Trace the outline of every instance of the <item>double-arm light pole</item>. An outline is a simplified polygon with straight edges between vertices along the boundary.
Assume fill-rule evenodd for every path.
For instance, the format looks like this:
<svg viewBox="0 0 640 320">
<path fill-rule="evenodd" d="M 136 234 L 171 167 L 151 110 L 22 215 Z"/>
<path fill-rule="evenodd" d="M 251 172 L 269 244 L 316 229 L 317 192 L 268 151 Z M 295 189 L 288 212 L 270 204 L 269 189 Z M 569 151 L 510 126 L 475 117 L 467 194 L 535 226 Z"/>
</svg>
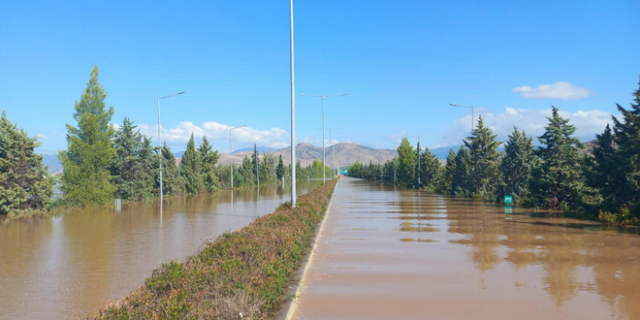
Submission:
<svg viewBox="0 0 640 320">
<path fill-rule="evenodd" d="M 160 100 L 161 100 L 178 95 L 184 94 L 186 92 L 182 91 L 173 94 L 158 98 L 157 100 L 158 122 L 158 139 L 159 153 L 158 153 L 160 158 L 159 165 L 159 169 L 160 191 L 160 208 L 162 212 L 163 194 L 163 189 L 162 166 L 162 156 L 161 133 L 160 110 Z"/>
<path fill-rule="evenodd" d="M 323 128 L 322 126 L 323 136 L 322 135 L 323 142 L 323 184 L 326 184 L 326 175 L 325 171 L 326 161 L 325 140 L 325 101 L 326 97 L 330 97 L 345 96 L 349 94 L 348 91 L 347 93 L 330 95 L 318 95 L 300 94 L 301 96 L 316 97 L 321 97 L 322 99 L 322 122 Z"/>
<path fill-rule="evenodd" d="M 471 131 L 473 134 L 474 126 L 474 106 L 466 106 L 458 105 L 453 103 L 449 103 L 450 106 L 464 108 L 470 108 L 472 112 L 471 123 Z"/>
<path fill-rule="evenodd" d="M 243 126 L 238 126 L 229 128 L 230 138 L 230 150 L 229 154 L 231 167 L 231 188 L 233 191 L 234 187 L 234 179 L 233 175 L 234 169 L 233 163 L 232 148 L 232 130 L 244 127 L 246 127 L 246 125 L 241 125 Z"/>
</svg>

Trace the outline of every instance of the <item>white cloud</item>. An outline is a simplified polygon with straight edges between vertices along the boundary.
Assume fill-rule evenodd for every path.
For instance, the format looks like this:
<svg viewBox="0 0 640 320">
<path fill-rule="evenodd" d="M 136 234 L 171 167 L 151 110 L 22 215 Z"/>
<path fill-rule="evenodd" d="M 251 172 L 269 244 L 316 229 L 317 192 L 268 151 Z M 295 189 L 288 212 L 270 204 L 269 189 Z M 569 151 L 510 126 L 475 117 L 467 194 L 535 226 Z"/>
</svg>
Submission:
<svg viewBox="0 0 640 320">
<path fill-rule="evenodd" d="M 534 143 L 538 142 L 536 138 L 544 132 L 544 128 L 548 123 L 547 117 L 552 116 L 552 109 L 524 109 L 506 108 L 503 113 L 487 112 L 481 113 L 485 126 L 490 127 L 498 137 L 499 141 L 505 141 L 508 135 L 512 133 L 514 125 L 520 130 L 524 130 L 529 135 L 534 137 Z M 570 119 L 569 124 L 576 126 L 576 131 L 574 135 L 582 140 L 589 140 L 594 139 L 596 134 L 602 133 L 607 124 L 611 122 L 611 113 L 596 110 L 586 111 L 568 112 L 560 110 L 560 116 Z M 471 128 L 471 115 L 466 116 L 455 120 L 453 126 L 437 147 L 457 145 L 462 144 L 462 139 L 468 136 Z M 478 115 L 476 115 L 474 126 L 477 125 L 477 119 Z"/>
<path fill-rule="evenodd" d="M 231 126 L 213 121 L 208 121 L 199 126 L 191 122 L 186 121 L 179 123 L 175 128 L 169 128 L 161 127 L 162 140 L 177 150 L 174 151 L 184 150 L 192 132 L 199 143 L 205 135 L 210 143 L 224 152 L 228 152 L 229 142 L 229 130 Z M 241 127 L 233 130 L 233 146 L 234 150 L 253 145 L 254 141 L 260 139 L 257 145 L 275 148 L 282 148 L 288 146 L 287 140 L 289 136 L 285 130 L 278 128 L 272 128 L 268 130 L 260 130 L 249 127 Z M 141 133 L 153 138 L 157 142 L 157 125 L 140 124 L 138 127 Z"/>
<path fill-rule="evenodd" d="M 36 133 L 36 137 L 39 139 L 44 140 L 50 140 L 50 139 L 47 135 L 39 133 L 37 135 Z"/>
<path fill-rule="evenodd" d="M 513 92 L 520 94 L 523 97 L 529 99 L 551 99 L 574 100 L 590 97 L 592 94 L 591 90 L 579 87 L 567 82 L 557 82 L 552 84 L 543 84 L 533 88 L 530 86 L 522 86 L 513 89 Z"/>
</svg>

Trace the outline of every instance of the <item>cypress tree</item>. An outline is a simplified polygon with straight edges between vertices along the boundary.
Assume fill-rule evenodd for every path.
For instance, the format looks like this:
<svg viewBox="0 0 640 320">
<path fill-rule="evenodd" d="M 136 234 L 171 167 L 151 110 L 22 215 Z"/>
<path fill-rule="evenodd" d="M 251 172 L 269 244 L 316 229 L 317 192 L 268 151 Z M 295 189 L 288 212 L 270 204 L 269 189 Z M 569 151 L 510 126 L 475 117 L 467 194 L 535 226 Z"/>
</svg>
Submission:
<svg viewBox="0 0 640 320">
<path fill-rule="evenodd" d="M 26 132 L 10 122 L 3 111 L 0 121 L 0 214 L 6 214 L 28 209 L 42 209 L 52 200 L 54 179 L 49 175 L 47 167 L 43 167 L 43 156 L 35 153 L 35 149 L 40 145 L 36 137 L 29 137 Z"/>
<path fill-rule="evenodd" d="M 279 155 L 278 165 L 276 171 L 277 177 L 279 181 L 280 181 L 285 174 L 285 167 L 283 163 L 282 155 Z"/>
<path fill-rule="evenodd" d="M 616 151 L 613 132 L 608 124 L 604 132 L 596 136 L 596 143 L 592 151 L 592 156 L 587 156 L 585 162 L 585 176 L 587 185 L 598 191 L 598 195 L 602 198 L 602 207 L 605 211 L 612 212 L 618 211 L 622 208 L 625 190 L 621 185 L 626 183 L 623 170 L 621 170 L 623 167 Z"/>
<path fill-rule="evenodd" d="M 154 148 L 152 145 L 152 140 L 148 137 L 142 135 L 142 140 L 138 154 L 138 160 L 136 164 L 137 179 L 136 184 L 136 192 L 139 198 L 143 199 L 155 197 L 155 196 L 159 195 L 159 191 L 156 187 L 155 183 L 155 176 L 157 175 L 159 163 L 158 158 L 154 156 Z"/>
<path fill-rule="evenodd" d="M 137 183 L 140 177 L 138 170 L 142 169 L 138 164 L 138 156 L 141 146 L 141 141 L 142 137 L 137 128 L 129 118 L 125 117 L 122 125 L 116 133 L 113 145 L 116 151 L 116 155 L 111 166 L 111 173 L 117 189 L 116 193 L 116 197 L 123 199 L 138 199 L 142 198 L 141 191 Z"/>
<path fill-rule="evenodd" d="M 205 190 L 209 192 L 216 190 L 220 188 L 220 183 L 217 175 L 215 166 L 220 156 L 217 150 L 214 152 L 205 135 L 202 142 L 202 143 L 198 150 L 198 153 L 200 157 L 201 169 L 201 176 L 203 180 L 203 185 Z"/>
<path fill-rule="evenodd" d="M 580 168 L 581 161 L 578 151 L 582 146 L 578 139 L 572 136 L 576 130 L 574 126 L 569 124 L 569 120 L 561 117 L 557 108 L 552 105 L 552 117 L 548 117 L 549 123 L 545 128 L 545 133 L 538 138 L 541 144 L 535 152 L 541 161 L 540 166 L 533 170 L 531 189 L 532 194 L 536 197 L 537 204 L 543 207 L 554 209 L 565 209 L 575 208 L 579 201 L 584 187 L 583 179 Z"/>
<path fill-rule="evenodd" d="M 429 148 L 425 148 L 425 152 L 421 154 L 421 159 L 420 163 L 421 169 L 421 181 L 423 186 L 430 187 L 434 186 L 437 174 L 441 166 L 439 160 L 436 155 L 430 152 Z"/>
<path fill-rule="evenodd" d="M 112 199 L 116 188 L 112 180 L 111 174 L 108 169 L 116 153 L 111 141 L 115 132 L 113 128 L 109 123 L 114 113 L 114 107 L 106 109 L 104 101 L 107 95 L 103 87 L 98 80 L 99 69 L 96 65 L 91 72 L 91 76 L 86 88 L 83 93 L 80 100 L 75 102 L 74 119 L 77 123 L 77 127 L 67 124 L 67 138 L 68 150 L 59 152 L 58 157 L 63 167 L 62 184 L 61 188 L 68 203 L 81 205 L 106 203 Z"/>
<path fill-rule="evenodd" d="M 398 180 L 401 185 L 408 186 L 415 186 L 414 176 L 415 178 L 415 156 L 413 148 L 406 137 L 404 137 L 400 145 L 397 150 L 398 154 L 398 169 L 397 167 Z"/>
<path fill-rule="evenodd" d="M 529 195 L 529 182 L 531 178 L 532 169 L 536 166 L 536 158 L 534 154 L 534 148 L 532 142 L 532 137 L 528 137 L 524 131 L 519 131 L 515 126 L 513 133 L 508 136 L 508 140 L 505 145 L 505 153 L 502 161 L 503 187 L 503 195 L 512 195 L 514 201 L 518 202 Z"/>
<path fill-rule="evenodd" d="M 201 175 L 200 158 L 195 148 L 194 134 L 192 133 L 191 137 L 187 145 L 187 149 L 183 155 L 179 166 L 179 170 L 184 182 L 184 189 L 186 194 L 196 194 L 201 192 L 203 188 Z"/>
<path fill-rule="evenodd" d="M 176 159 L 174 155 L 169 148 L 165 142 L 160 151 L 161 152 L 161 156 L 163 175 L 163 195 L 181 195 L 184 191 L 184 181 L 181 176 L 178 168 L 176 165 Z M 156 174 L 156 188 L 159 189 L 159 176 L 160 175 Z"/>
<path fill-rule="evenodd" d="M 622 181 L 618 181 L 618 186 L 622 192 L 620 201 L 630 208 L 629 208 L 636 217 L 640 217 L 640 82 L 639 87 L 633 94 L 634 99 L 629 110 L 617 105 L 618 110 L 622 113 L 622 120 L 613 116 L 615 135 L 615 141 L 618 146 L 618 151 L 620 162 L 620 169 L 625 177 Z"/>
<path fill-rule="evenodd" d="M 436 192 L 448 194 L 452 194 L 452 184 L 456 170 L 456 153 L 451 148 L 446 159 L 446 164 L 444 168 L 439 172 L 437 185 L 436 186 Z"/>
<path fill-rule="evenodd" d="M 490 128 L 484 126 L 482 117 L 480 115 L 477 127 L 473 130 L 472 135 L 464 140 L 465 147 L 469 149 L 470 161 L 470 166 L 472 174 L 472 180 L 471 191 L 484 199 L 495 199 L 496 197 L 498 188 L 501 182 L 501 174 L 500 169 L 501 153 L 496 150 L 501 143 L 496 140 L 496 137 Z"/>
<path fill-rule="evenodd" d="M 471 194 L 472 190 L 472 183 L 471 158 L 468 149 L 462 145 L 459 150 L 455 158 L 455 170 L 452 181 L 451 186 L 451 195 L 462 195 L 466 196 Z"/>
</svg>

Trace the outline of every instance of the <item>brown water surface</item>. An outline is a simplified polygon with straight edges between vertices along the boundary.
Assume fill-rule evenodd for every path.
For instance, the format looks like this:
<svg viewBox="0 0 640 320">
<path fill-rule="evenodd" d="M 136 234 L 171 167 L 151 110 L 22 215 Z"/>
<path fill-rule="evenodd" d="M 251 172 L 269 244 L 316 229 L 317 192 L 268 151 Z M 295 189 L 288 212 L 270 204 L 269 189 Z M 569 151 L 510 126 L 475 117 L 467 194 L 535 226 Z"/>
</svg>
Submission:
<svg viewBox="0 0 640 320">
<path fill-rule="evenodd" d="M 144 284 L 144 280 L 155 268 L 174 259 L 180 260 L 194 253 L 206 242 L 226 231 L 238 230 L 260 216 L 271 212 L 280 204 L 290 199 L 289 188 L 263 187 L 256 189 L 236 190 L 232 196 L 230 191 L 171 199 L 165 199 L 162 216 L 157 201 L 123 204 L 121 212 L 115 213 L 113 207 L 71 209 L 45 217 L 26 219 L 0 224 L 0 319 L 59 319 L 76 318 L 95 313 L 99 308 L 117 300 Z M 299 186 L 304 193 L 308 186 Z"/>
<path fill-rule="evenodd" d="M 516 210 L 512 213 L 497 205 L 412 190 L 402 190 L 356 179 L 342 178 L 335 191 L 315 253 L 302 283 L 301 292 L 295 305 L 294 319 L 640 319 L 640 238 L 637 228 L 609 228 L 590 222 L 569 219 L 536 217 L 528 210 Z"/>
</svg>

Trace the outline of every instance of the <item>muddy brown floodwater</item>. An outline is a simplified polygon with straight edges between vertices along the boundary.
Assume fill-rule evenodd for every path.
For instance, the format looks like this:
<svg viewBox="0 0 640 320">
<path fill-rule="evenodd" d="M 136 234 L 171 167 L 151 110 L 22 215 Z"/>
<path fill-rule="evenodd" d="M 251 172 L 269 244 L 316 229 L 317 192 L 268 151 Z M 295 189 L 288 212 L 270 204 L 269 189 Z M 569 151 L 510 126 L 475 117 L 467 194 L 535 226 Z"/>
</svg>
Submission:
<svg viewBox="0 0 640 320">
<path fill-rule="evenodd" d="M 640 319 L 640 238 L 637 228 L 609 228 L 585 221 L 555 218 L 537 218 L 527 211 L 506 212 L 502 206 L 411 190 L 395 190 L 391 187 L 355 179 L 343 178 L 338 184 L 314 254 L 302 283 L 293 314 L 294 319 L 589 319 Z"/>
<path fill-rule="evenodd" d="M 171 199 L 166 199 L 161 217 L 157 201 L 123 204 L 121 213 L 115 213 L 113 207 L 88 208 L 67 210 L 49 217 L 12 221 L 6 224 L 0 224 L 0 319 L 73 319 L 96 313 L 100 307 L 117 300 L 144 284 L 144 280 L 155 268 L 174 259 L 180 260 L 194 253 L 207 241 L 226 231 L 238 230 L 260 216 L 271 212 L 281 203 L 290 200 L 289 188 L 263 187 L 259 189 L 238 190 L 232 195 L 230 191 Z M 309 186 L 298 186 L 304 193 Z"/>
</svg>

